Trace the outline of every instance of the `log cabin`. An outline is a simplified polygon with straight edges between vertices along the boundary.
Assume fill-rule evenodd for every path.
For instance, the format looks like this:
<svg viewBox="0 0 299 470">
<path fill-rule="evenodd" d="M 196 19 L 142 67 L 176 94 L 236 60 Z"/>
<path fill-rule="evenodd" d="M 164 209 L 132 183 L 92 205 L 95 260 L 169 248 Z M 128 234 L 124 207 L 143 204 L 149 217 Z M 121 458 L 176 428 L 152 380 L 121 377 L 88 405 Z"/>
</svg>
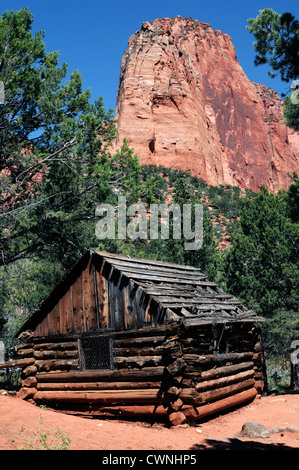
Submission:
<svg viewBox="0 0 299 470">
<path fill-rule="evenodd" d="M 91 250 L 86 252 L 44 301 L 36 312 L 25 322 L 16 335 L 20 342 L 15 348 L 19 359 L 6 362 L 1 367 L 22 367 L 22 385 L 18 396 L 31 401 L 73 413 L 109 416 L 163 419 L 173 425 L 198 420 L 251 401 L 263 391 L 263 361 L 260 326 L 263 319 L 233 296 L 224 292 L 213 282 L 209 282 L 203 273 L 194 267 Z"/>
</svg>

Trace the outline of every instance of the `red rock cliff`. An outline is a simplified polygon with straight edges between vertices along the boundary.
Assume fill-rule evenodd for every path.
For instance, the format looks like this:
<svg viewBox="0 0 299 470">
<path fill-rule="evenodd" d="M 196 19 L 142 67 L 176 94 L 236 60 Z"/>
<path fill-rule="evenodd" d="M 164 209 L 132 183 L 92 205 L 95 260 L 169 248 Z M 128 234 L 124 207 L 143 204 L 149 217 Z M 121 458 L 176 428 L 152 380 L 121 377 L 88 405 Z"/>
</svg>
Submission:
<svg viewBox="0 0 299 470">
<path fill-rule="evenodd" d="M 235 49 L 229 36 L 213 30 L 210 25 L 188 18 L 156 19 L 151 23 L 143 23 L 141 30 L 132 35 L 122 59 L 117 101 L 116 118 L 118 122 L 118 146 L 126 137 L 142 162 L 189 170 L 212 185 L 229 184 L 257 190 L 263 182 L 272 192 L 289 185 L 288 172 L 299 171 L 299 133 L 294 133 L 282 123 L 282 101 L 275 91 L 251 82 L 244 73 L 236 57 Z"/>
</svg>

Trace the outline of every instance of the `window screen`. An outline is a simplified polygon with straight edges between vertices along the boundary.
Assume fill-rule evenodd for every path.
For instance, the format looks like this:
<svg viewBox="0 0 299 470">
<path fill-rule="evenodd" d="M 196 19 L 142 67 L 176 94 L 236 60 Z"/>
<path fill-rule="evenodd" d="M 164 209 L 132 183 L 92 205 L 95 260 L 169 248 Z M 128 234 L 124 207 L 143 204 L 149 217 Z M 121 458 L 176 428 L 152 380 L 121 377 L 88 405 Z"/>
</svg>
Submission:
<svg viewBox="0 0 299 470">
<path fill-rule="evenodd" d="M 108 337 L 82 337 L 81 340 L 82 361 L 81 362 L 83 369 L 90 369 L 94 370 L 105 369 L 112 369 L 112 338 Z"/>
</svg>

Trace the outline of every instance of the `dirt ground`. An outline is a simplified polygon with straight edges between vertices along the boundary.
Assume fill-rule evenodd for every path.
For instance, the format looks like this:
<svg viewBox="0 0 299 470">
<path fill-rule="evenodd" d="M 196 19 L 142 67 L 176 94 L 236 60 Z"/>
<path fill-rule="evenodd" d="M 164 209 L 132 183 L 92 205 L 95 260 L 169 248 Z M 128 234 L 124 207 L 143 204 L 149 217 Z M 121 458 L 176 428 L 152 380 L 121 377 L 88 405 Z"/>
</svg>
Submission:
<svg viewBox="0 0 299 470">
<path fill-rule="evenodd" d="M 162 423 L 130 422 L 108 418 L 102 419 L 70 415 L 47 408 L 43 410 L 37 406 L 0 390 L 0 450 L 19 450 L 24 446 L 26 439 L 30 439 L 31 446 L 44 431 L 47 435 L 47 441 L 50 442 L 57 428 L 61 429 L 62 434 L 71 440 L 69 450 L 127 450 L 166 451 L 183 450 L 187 451 L 206 450 L 299 450 L 299 395 L 273 395 L 263 397 L 235 410 L 192 425 L 169 427 Z M 249 421 L 257 422 L 264 425 L 270 430 L 279 427 L 283 429 L 278 432 L 272 433 L 266 438 L 252 439 L 245 437 L 240 437 L 239 433 L 244 423 Z"/>
</svg>

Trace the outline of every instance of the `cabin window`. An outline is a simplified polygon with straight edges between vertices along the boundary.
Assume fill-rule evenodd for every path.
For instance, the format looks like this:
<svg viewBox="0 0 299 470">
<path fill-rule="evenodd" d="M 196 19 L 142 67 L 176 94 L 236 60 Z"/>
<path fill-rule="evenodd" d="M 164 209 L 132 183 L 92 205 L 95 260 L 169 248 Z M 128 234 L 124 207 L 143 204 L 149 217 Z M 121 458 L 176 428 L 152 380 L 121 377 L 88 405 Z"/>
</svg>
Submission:
<svg viewBox="0 0 299 470">
<path fill-rule="evenodd" d="M 81 337 L 81 369 L 88 370 L 97 370 L 112 369 L 113 367 L 112 350 L 112 338 L 105 336 L 100 336 L 94 337 L 89 336 Z"/>
</svg>

